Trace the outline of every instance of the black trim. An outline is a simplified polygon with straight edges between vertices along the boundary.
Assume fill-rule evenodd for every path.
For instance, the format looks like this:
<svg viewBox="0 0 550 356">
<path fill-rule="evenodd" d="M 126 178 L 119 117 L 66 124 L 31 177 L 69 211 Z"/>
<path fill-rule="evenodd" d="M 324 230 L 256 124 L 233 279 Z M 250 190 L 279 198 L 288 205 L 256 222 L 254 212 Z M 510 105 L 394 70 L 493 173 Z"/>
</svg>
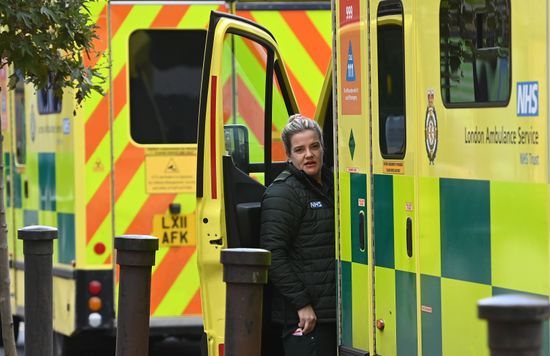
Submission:
<svg viewBox="0 0 550 356">
<path fill-rule="evenodd" d="M 247 24 L 257 28 L 265 32 L 275 41 L 275 37 L 273 35 L 268 29 L 261 25 L 255 22 L 245 18 L 235 15 L 216 11 L 212 11 L 211 13 L 211 17 L 213 16 L 217 16 L 217 21 L 221 18 L 227 18 L 246 23 Z"/>
<path fill-rule="evenodd" d="M 290 94 L 287 89 L 291 87 L 290 83 L 284 80 L 282 73 L 281 65 L 282 65 L 281 61 L 276 58 L 275 60 L 274 69 L 280 88 L 283 84 L 285 90 L 282 90 L 282 93 L 286 108 L 289 116 L 293 114 L 297 113 L 297 108 L 292 107 L 292 103 L 290 98 Z"/>
<path fill-rule="evenodd" d="M 510 83 L 510 88 L 508 97 L 507 101 L 480 102 L 474 102 L 452 103 L 448 103 L 446 104 L 444 100 L 441 100 L 445 108 L 450 109 L 454 109 L 477 108 L 491 108 L 508 107 L 511 97 L 512 88 L 511 87 L 512 83 Z M 512 68 L 511 65 L 511 55 L 510 58 L 510 68 Z M 512 74 L 510 70 L 510 79 Z"/>
<path fill-rule="evenodd" d="M 269 186 L 275 178 L 271 176 L 272 150 L 272 124 L 273 94 L 274 86 L 273 88 L 274 54 L 273 50 L 268 51 L 266 69 L 266 85 L 264 109 L 264 144 L 265 182 L 265 186 Z"/>
<path fill-rule="evenodd" d="M 377 18 L 385 16 L 396 15 L 403 15 L 403 8 L 400 0 L 385 0 L 387 1 L 380 2 L 377 12 Z"/>
<path fill-rule="evenodd" d="M 286 2 L 238 2 L 236 6 L 237 10 L 260 11 L 287 10 L 331 10 L 331 5 L 329 1 L 316 1 L 312 2 L 294 2 L 290 3 Z"/>
<path fill-rule="evenodd" d="M 340 351 L 339 355 L 342 356 L 369 356 L 369 352 L 364 351 L 356 349 L 351 347 L 343 346 L 339 346 L 339 351 Z"/>
</svg>

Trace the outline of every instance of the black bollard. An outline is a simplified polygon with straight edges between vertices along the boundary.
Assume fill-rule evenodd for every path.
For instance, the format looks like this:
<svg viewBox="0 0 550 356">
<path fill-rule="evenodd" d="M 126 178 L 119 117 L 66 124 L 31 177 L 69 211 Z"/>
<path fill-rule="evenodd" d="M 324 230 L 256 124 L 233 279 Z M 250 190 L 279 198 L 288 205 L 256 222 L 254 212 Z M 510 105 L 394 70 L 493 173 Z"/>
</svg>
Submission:
<svg viewBox="0 0 550 356">
<path fill-rule="evenodd" d="M 502 295 L 484 299 L 478 302 L 478 314 L 479 318 L 488 320 L 489 336 L 489 345 L 491 356 L 539 356 L 541 353 L 543 326 L 543 321 L 549 318 L 549 303 L 548 298 L 537 297 L 525 295 L 515 295 Z"/>
<path fill-rule="evenodd" d="M 53 240 L 57 238 L 58 232 L 57 228 L 45 226 L 28 226 L 18 230 L 18 239 L 23 240 L 24 270 L 25 304 L 24 308 L 25 316 L 25 356 L 50 356 L 53 352 L 53 330 L 52 307 L 53 280 L 52 269 Z"/>
<path fill-rule="evenodd" d="M 224 267 L 223 277 L 226 285 L 225 356 L 260 356 L 261 350 L 263 285 L 267 283 L 268 269 L 271 262 L 271 254 L 268 250 L 258 249 L 234 248 L 221 250 L 221 262 Z"/>
<path fill-rule="evenodd" d="M 159 244 L 157 237 L 138 235 L 126 235 L 115 238 L 115 248 L 117 252 L 116 260 L 120 267 L 120 275 L 116 340 L 116 356 L 147 356 L 149 344 L 150 295 L 151 285 L 151 268 L 155 263 L 155 254 Z"/>
</svg>

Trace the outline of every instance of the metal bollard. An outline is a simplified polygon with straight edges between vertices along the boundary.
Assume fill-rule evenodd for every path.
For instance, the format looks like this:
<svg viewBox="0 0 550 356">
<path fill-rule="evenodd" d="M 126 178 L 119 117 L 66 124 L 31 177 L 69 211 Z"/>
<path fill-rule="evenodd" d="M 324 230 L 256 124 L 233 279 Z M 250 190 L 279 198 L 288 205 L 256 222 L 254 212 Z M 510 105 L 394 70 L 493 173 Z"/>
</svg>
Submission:
<svg viewBox="0 0 550 356">
<path fill-rule="evenodd" d="M 263 285 L 267 283 L 268 269 L 271 262 L 271 252 L 261 249 L 234 248 L 221 250 L 221 262 L 224 267 L 223 277 L 226 286 L 225 356 L 260 356 L 261 350 Z"/>
<path fill-rule="evenodd" d="M 478 316 L 479 318 L 488 320 L 489 336 L 489 345 L 491 356 L 538 356 L 541 352 L 542 341 L 543 321 L 549 318 L 549 302 L 547 298 L 536 297 L 525 295 L 502 295 L 484 299 L 478 302 Z"/>
<path fill-rule="evenodd" d="M 57 228 L 45 226 L 28 226 L 18 230 L 18 239 L 23 240 L 23 248 L 25 267 L 24 280 L 25 294 L 25 304 L 24 308 L 25 314 L 25 355 L 30 356 L 46 355 L 50 356 L 53 352 L 53 330 L 52 307 L 53 279 L 52 268 L 53 240 L 57 238 L 58 232 Z"/>
<path fill-rule="evenodd" d="M 151 288 L 151 268 L 155 263 L 155 254 L 159 244 L 157 237 L 139 235 L 126 235 L 115 238 L 115 248 L 117 252 L 116 260 L 120 267 L 120 275 L 116 340 L 116 356 L 147 356 L 149 345 L 150 292 Z"/>
</svg>

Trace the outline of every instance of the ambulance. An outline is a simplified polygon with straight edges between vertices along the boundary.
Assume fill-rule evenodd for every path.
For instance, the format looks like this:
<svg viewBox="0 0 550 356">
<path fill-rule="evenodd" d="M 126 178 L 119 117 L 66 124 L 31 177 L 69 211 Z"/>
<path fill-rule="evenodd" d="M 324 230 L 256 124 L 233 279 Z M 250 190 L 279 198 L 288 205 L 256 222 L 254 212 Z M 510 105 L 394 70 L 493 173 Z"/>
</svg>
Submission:
<svg viewBox="0 0 550 356">
<path fill-rule="evenodd" d="M 489 355 L 486 322 L 477 318 L 477 301 L 491 296 L 514 293 L 549 298 L 549 164 L 548 83 L 550 60 L 550 8 L 547 1 L 475 0 L 333 0 L 333 60 L 315 116 L 324 129 L 328 164 L 335 170 L 336 216 L 338 340 L 339 356 L 382 355 Z M 224 288 L 218 254 L 224 247 L 257 247 L 261 196 L 284 164 L 284 157 L 278 156 L 279 132 L 289 115 L 299 111 L 284 64 L 286 53 L 278 47 L 268 28 L 219 13 L 210 19 L 199 115 L 197 194 L 197 230 L 204 318 L 210 356 L 224 355 Z M 218 84 L 227 69 L 222 60 L 227 49 L 226 38 L 239 38 L 263 48 L 266 74 L 264 113 L 256 116 L 256 122 L 224 127 L 223 109 L 229 97 Z M 550 355 L 548 322 L 544 322 L 543 355 Z M 253 158 L 250 153 L 259 144 L 264 154 Z M 258 141 L 247 139 L 253 133 L 264 133 Z"/>
<path fill-rule="evenodd" d="M 7 212 L 12 293 L 11 298 L 16 327 L 24 317 L 24 263 L 22 243 L 17 237 L 17 229 L 30 225 L 46 225 L 58 228 L 58 238 L 54 243 L 53 268 L 53 315 L 55 355 L 68 355 L 112 342 L 116 323 L 118 273 L 113 242 L 114 236 L 140 234 L 158 236 L 160 245 L 152 271 L 150 310 L 151 336 L 155 339 L 170 335 L 199 339 L 203 333 L 201 294 L 197 265 L 196 202 L 197 132 L 202 68 L 210 11 L 235 13 L 271 27 L 280 40 L 280 45 L 295 53 L 289 65 L 290 77 L 303 107 L 312 115 L 323 81 L 323 74 L 330 60 L 330 2 L 306 2 L 294 3 L 198 1 L 100 1 L 87 4 L 99 36 L 93 43 L 94 53 L 86 64 L 97 66 L 105 77 L 105 97 L 95 93 L 80 106 L 75 106 L 74 93 L 68 90 L 59 98 L 47 89 L 38 91 L 21 81 L 14 91 L 8 92 L 5 85 L 10 72 L 0 72 L 2 91 L 2 120 Z M 262 53 L 248 43 L 234 42 L 223 61 L 230 70 L 218 82 L 219 88 L 231 96 L 224 109 L 226 121 L 236 124 L 238 120 L 250 120 L 263 105 L 262 98 L 256 88 L 263 80 L 256 74 L 265 72 L 260 61 Z M 301 69 L 303 63 L 311 64 L 311 69 Z M 106 350 L 96 350 L 96 354 L 105 354 Z M 251 134 L 250 140 L 258 142 Z"/>
</svg>

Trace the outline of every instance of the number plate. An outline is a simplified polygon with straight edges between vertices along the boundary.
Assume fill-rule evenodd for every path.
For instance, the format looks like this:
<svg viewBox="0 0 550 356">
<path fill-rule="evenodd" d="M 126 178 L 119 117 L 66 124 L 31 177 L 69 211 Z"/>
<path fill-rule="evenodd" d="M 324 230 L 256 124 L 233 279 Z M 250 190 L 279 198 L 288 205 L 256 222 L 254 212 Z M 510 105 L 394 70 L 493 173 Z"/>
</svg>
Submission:
<svg viewBox="0 0 550 356">
<path fill-rule="evenodd" d="M 160 246 L 196 246 L 196 230 L 195 213 L 185 215 L 179 214 L 155 215 L 153 219 L 153 236 L 158 237 L 159 239 Z"/>
</svg>

